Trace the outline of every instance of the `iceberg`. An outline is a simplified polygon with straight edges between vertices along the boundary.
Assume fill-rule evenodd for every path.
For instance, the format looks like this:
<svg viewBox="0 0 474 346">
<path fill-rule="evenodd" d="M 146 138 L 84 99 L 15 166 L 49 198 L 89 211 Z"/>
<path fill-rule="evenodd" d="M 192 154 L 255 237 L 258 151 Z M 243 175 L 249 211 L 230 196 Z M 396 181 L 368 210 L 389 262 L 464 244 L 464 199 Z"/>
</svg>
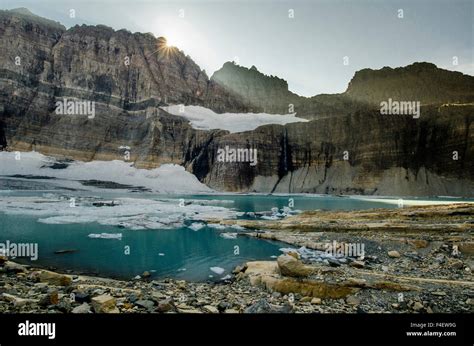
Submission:
<svg viewBox="0 0 474 346">
<path fill-rule="evenodd" d="M 210 270 L 215 273 L 219 275 L 222 275 L 225 271 L 225 269 L 220 267 L 210 267 Z"/>
<path fill-rule="evenodd" d="M 114 239 L 121 240 L 122 238 L 122 233 L 107 233 L 93 234 L 93 233 L 88 235 L 89 238 L 109 239 Z"/>
</svg>

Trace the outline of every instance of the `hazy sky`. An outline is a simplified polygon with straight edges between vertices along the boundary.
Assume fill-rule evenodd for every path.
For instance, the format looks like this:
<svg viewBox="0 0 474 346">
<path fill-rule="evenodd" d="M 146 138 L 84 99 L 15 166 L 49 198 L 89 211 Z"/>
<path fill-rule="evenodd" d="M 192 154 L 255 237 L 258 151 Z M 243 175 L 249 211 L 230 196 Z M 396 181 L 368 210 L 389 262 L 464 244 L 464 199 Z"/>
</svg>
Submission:
<svg viewBox="0 0 474 346">
<path fill-rule="evenodd" d="M 330 0 L 294 1 L 247 0 L 212 1 L 202 0 L 189 1 L 73 0 L 32 0 L 22 1 L 2 0 L 1 8 L 8 9 L 26 7 L 36 14 L 61 22 L 67 27 L 76 24 L 104 24 L 117 29 L 125 28 L 131 31 L 151 32 L 157 36 L 165 36 L 173 44 L 191 56 L 210 76 L 227 61 L 236 60 L 243 66 L 255 65 L 261 72 L 281 77 L 288 81 L 290 90 L 304 96 L 312 96 L 316 94 L 343 92 L 355 71 L 364 68 L 399 67 L 418 61 L 428 61 L 444 68 L 474 75 L 474 51 L 473 0 L 355 1 Z M 75 9 L 76 18 L 70 18 L 70 9 Z M 453 65 L 453 57 L 457 57 L 459 65 Z M 399 10 L 403 10 L 403 18 L 399 18 Z M 347 55 L 348 65 L 342 63 Z M 293 12 L 295 18 L 289 18 Z"/>
</svg>

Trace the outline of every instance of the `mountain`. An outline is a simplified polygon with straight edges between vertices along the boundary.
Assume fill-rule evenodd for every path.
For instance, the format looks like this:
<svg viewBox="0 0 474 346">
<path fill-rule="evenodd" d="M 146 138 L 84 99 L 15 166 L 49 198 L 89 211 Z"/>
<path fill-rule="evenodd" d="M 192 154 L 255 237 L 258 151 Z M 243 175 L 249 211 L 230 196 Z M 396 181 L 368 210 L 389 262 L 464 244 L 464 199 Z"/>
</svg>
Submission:
<svg viewBox="0 0 474 346">
<path fill-rule="evenodd" d="M 210 79 L 223 86 L 227 90 L 242 97 L 251 111 L 256 112 L 263 112 L 281 114 L 291 113 L 289 110 L 289 105 L 301 102 L 304 98 L 293 93 L 288 90 L 288 82 L 275 76 L 268 76 L 258 71 L 255 66 L 248 68 L 238 65 L 233 62 L 226 62 L 221 69 L 216 71 Z"/>
<path fill-rule="evenodd" d="M 462 103 L 474 102 L 474 77 L 457 72 L 450 71 L 437 68 L 434 64 L 423 62 L 419 62 L 405 67 L 395 68 L 385 67 L 379 70 L 366 69 L 358 71 L 351 80 L 345 94 L 352 99 L 377 105 L 389 98 L 400 100 L 414 100 L 419 101 L 424 105 L 429 104 Z"/>
<path fill-rule="evenodd" d="M 344 93 L 317 95 L 309 98 L 296 95 L 288 90 L 288 83 L 284 80 L 274 76 L 268 76 L 258 71 L 254 65 L 249 69 L 231 62 L 226 62 L 223 67 L 215 72 L 211 79 L 222 85 L 225 89 L 242 97 L 250 109 L 271 113 L 284 114 L 289 112 L 288 108 L 291 104 L 298 116 L 310 119 L 314 119 L 323 116 L 336 116 L 349 110 L 363 110 L 380 108 L 380 103 L 389 99 L 404 101 L 420 101 L 422 105 L 454 103 L 469 103 L 474 102 L 474 77 L 460 73 L 437 68 L 434 64 L 423 62 L 393 69 L 389 67 L 385 67 L 379 70 L 365 69 L 356 72 Z"/>
<path fill-rule="evenodd" d="M 165 38 L 156 38 L 152 35 L 112 29 L 105 26 L 77 26 L 67 29 L 57 23 L 21 11 L 0 11 L 0 147 L 6 150 L 37 151 L 48 155 L 83 160 L 123 160 L 123 147 L 130 147 L 130 160 L 138 167 L 151 168 L 166 163 L 179 163 L 213 189 L 225 191 L 344 193 L 394 195 L 474 195 L 473 94 L 473 77 L 440 69 L 429 63 L 418 63 L 397 69 L 365 70 L 357 72 L 344 93 L 306 98 L 290 92 L 285 81 L 277 77 L 264 75 L 254 67 L 249 69 L 228 62 L 210 78 L 192 59 L 177 48 L 168 47 Z M 287 114 L 292 103 L 297 116 L 312 120 L 304 123 L 261 126 L 252 131 L 233 133 L 222 130 L 201 130 L 193 128 L 184 117 L 171 114 L 159 107 L 180 103 L 205 107 L 217 112 L 261 112 Z M 226 146 L 258 149 L 258 164 L 219 162 L 216 152 Z M 418 119 L 408 115 L 381 115 L 379 102 L 390 99 L 402 101 L 421 101 L 421 114 Z M 62 115 L 55 113 L 56 102 L 64 99 L 95 101 L 95 117 Z"/>
</svg>

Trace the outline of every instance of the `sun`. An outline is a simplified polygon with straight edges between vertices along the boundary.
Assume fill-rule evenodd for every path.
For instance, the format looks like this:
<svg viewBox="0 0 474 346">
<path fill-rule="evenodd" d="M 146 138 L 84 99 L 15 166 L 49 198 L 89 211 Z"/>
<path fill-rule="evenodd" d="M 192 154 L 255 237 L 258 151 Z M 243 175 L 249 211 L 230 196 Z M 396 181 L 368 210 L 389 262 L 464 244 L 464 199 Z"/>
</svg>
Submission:
<svg viewBox="0 0 474 346">
<path fill-rule="evenodd" d="M 163 33 L 163 35 L 166 40 L 166 47 L 170 47 L 168 48 L 174 47 L 178 47 L 183 44 L 183 39 L 180 39 L 180 37 L 179 33 L 172 31 L 171 32 L 167 32 Z"/>
<path fill-rule="evenodd" d="M 169 35 L 165 35 L 166 41 L 166 47 L 171 48 L 171 47 L 175 47 L 176 45 L 176 43 L 174 41 Z"/>
</svg>

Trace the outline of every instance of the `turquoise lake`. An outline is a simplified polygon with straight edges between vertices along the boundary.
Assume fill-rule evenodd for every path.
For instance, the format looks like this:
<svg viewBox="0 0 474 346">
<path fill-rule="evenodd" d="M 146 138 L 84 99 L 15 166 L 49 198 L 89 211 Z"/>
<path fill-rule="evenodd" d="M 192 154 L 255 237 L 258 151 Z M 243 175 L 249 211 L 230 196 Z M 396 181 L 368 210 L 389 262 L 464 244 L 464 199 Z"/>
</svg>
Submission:
<svg viewBox="0 0 474 346">
<path fill-rule="evenodd" d="M 41 218 L 31 214 L 31 208 L 41 208 L 41 203 L 33 203 L 20 208 L 13 213 L 0 211 L 0 242 L 38 243 L 39 253 L 39 260 L 17 259 L 21 262 L 44 267 L 52 267 L 57 270 L 119 278 L 130 279 L 146 271 L 150 272 L 153 278 L 163 278 L 167 277 L 195 281 L 218 280 L 231 273 L 234 267 L 250 260 L 269 260 L 281 254 L 280 248 L 291 247 L 287 244 L 242 236 L 238 236 L 234 239 L 227 239 L 219 235 L 224 232 L 239 232 L 234 230 L 220 230 L 205 226 L 196 231 L 186 227 L 197 220 L 184 220 L 184 224 L 179 227 L 167 229 L 131 229 L 121 226 L 100 224 L 100 219 L 95 222 L 52 224 L 37 222 Z M 312 210 L 317 209 L 334 210 L 343 209 L 347 210 L 377 208 L 392 208 L 398 205 L 334 196 L 317 196 L 231 195 L 216 195 L 166 196 L 147 193 L 105 192 L 92 194 L 106 200 L 124 197 L 128 199 L 153 200 L 163 199 L 176 206 L 181 199 L 185 201 L 192 200 L 194 204 L 203 201 L 210 205 L 214 204 L 239 212 L 268 212 L 273 208 L 287 207 L 291 197 L 294 210 Z M 42 196 L 43 192 L 37 191 L 0 191 L 0 199 L 33 197 Z M 92 238 L 87 235 L 101 233 L 121 233 L 121 239 L 110 239 Z M 224 272 L 216 273 L 210 269 L 214 267 L 222 268 Z M 54 254 L 59 250 L 75 250 L 70 253 Z M 74 192 L 75 195 L 91 195 L 91 192 Z M 72 194 L 69 190 L 54 193 Z M 107 209 L 95 208 L 98 214 Z M 249 217 L 239 213 L 239 217 Z"/>
</svg>

